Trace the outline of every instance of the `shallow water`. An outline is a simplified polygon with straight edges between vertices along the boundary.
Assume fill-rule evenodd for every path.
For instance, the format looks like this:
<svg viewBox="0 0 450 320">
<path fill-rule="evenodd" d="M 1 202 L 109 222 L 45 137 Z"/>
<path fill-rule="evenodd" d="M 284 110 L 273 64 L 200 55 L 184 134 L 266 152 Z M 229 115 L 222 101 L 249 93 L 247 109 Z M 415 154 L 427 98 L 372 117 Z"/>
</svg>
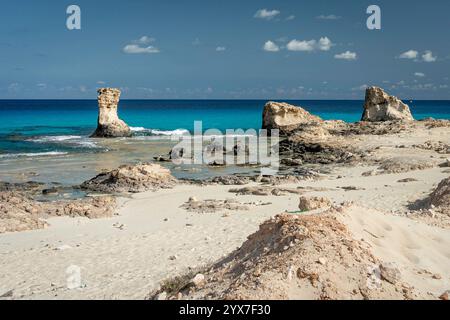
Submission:
<svg viewBox="0 0 450 320">
<path fill-rule="evenodd" d="M 78 184 L 94 176 L 103 170 L 110 170 L 122 164 L 149 161 L 155 156 L 167 153 L 176 142 L 171 141 L 170 137 L 172 133 L 182 134 L 194 130 L 194 121 L 202 121 L 202 130 L 218 129 L 225 133 L 225 129 L 261 129 L 263 107 L 266 101 L 254 100 L 122 100 L 119 106 L 119 115 L 134 129 L 134 138 L 105 140 L 88 138 L 95 129 L 98 109 L 96 100 L 0 100 L 0 180 L 17 182 L 33 180 L 47 183 L 56 182 L 71 185 Z M 349 122 L 358 121 L 361 117 L 363 101 L 340 101 L 288 101 L 326 119 L 337 119 Z M 165 163 L 178 178 L 189 178 L 202 179 L 212 176 L 238 172 L 249 173 L 255 169 L 238 167 L 214 168 L 202 166 L 193 167 L 179 166 L 169 163 Z M 445 119 L 450 119 L 450 101 L 414 101 L 408 102 L 416 119 L 431 117 Z"/>
</svg>

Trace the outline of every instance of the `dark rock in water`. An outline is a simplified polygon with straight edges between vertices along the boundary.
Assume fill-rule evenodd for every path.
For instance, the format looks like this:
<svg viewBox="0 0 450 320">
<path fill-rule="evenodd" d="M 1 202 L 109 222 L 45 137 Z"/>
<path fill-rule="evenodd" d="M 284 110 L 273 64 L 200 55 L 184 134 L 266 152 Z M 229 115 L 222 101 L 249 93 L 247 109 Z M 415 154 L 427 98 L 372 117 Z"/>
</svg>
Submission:
<svg viewBox="0 0 450 320">
<path fill-rule="evenodd" d="M 235 144 L 233 148 L 233 154 L 234 156 L 245 155 L 249 155 L 250 151 L 249 146 L 247 145 L 243 146 L 240 144 Z"/>
<path fill-rule="evenodd" d="M 123 120 L 119 119 L 117 112 L 120 95 L 121 94 L 120 90 L 111 88 L 103 88 L 98 90 L 98 100 L 99 110 L 98 123 L 96 131 L 90 137 L 97 138 L 104 138 L 127 137 L 131 136 L 131 131 L 127 124 Z"/>
<path fill-rule="evenodd" d="M 171 161 L 170 156 L 167 156 L 162 155 L 154 157 L 153 158 L 154 160 L 158 162 L 169 162 Z"/>
<path fill-rule="evenodd" d="M 210 180 L 210 182 L 214 184 L 225 185 L 243 185 L 247 184 L 251 182 L 250 178 L 246 176 L 221 176 L 219 177 L 215 177 Z"/>
<path fill-rule="evenodd" d="M 219 161 L 215 160 L 213 161 L 209 163 L 208 162 L 208 166 L 213 167 L 222 167 L 227 165 L 225 161 Z"/>
<path fill-rule="evenodd" d="M 320 164 L 344 163 L 356 160 L 356 155 L 350 152 L 343 147 L 336 146 L 323 142 L 309 142 L 287 139 L 280 142 L 279 150 L 282 157 L 292 158 L 292 157 L 305 163 Z"/>
<path fill-rule="evenodd" d="M 42 194 L 47 195 L 54 195 L 59 194 L 62 190 L 63 192 L 63 188 L 59 187 L 53 187 L 51 188 L 42 190 Z"/>
<path fill-rule="evenodd" d="M 221 143 L 214 141 L 216 142 L 214 142 L 210 144 L 205 147 L 205 152 L 210 155 L 214 156 L 215 155 L 222 155 L 227 153 L 227 150 L 225 146 Z"/>
<path fill-rule="evenodd" d="M 303 161 L 300 159 L 285 158 L 280 161 L 281 165 L 292 167 L 299 166 L 303 164 Z"/>
<path fill-rule="evenodd" d="M 45 185 L 44 183 L 30 181 L 23 183 L 14 183 L 4 182 L 0 181 L 0 192 L 3 191 L 11 191 L 22 192 L 20 191 L 26 192 L 37 193 L 41 192 L 42 189 L 44 189 Z"/>
</svg>

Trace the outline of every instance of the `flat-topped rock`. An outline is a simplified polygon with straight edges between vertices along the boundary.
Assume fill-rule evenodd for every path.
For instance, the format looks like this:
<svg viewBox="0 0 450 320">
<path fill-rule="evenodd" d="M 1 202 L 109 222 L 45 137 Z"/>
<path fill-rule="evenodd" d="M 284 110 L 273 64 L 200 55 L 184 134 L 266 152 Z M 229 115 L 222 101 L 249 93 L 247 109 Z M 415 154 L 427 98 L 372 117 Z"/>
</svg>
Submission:
<svg viewBox="0 0 450 320">
<path fill-rule="evenodd" d="M 265 106 L 263 114 L 263 124 L 262 128 L 268 130 L 275 129 L 279 129 L 281 133 L 287 133 L 297 129 L 299 125 L 305 124 L 322 122 L 322 119 L 318 117 L 311 114 L 303 108 L 285 103 L 273 102 L 268 102 Z"/>
<path fill-rule="evenodd" d="M 170 170 L 163 167 L 157 164 L 143 163 L 145 164 L 129 165 L 123 165 L 118 168 L 108 172 L 102 173 L 92 179 L 85 182 L 81 185 L 82 188 L 93 191 L 108 192 L 141 192 L 165 188 L 170 188 L 174 186 L 176 179 L 171 174 Z"/>
<path fill-rule="evenodd" d="M 118 111 L 118 105 L 121 93 L 120 89 L 108 88 L 102 88 L 98 90 L 98 99 L 99 111 L 97 129 L 91 136 L 95 138 L 103 138 L 126 137 L 131 136 L 131 131 L 127 124 L 123 120 L 119 119 L 117 111 Z"/>
<path fill-rule="evenodd" d="M 364 108 L 364 112 L 362 117 L 362 121 L 368 121 L 372 122 L 387 121 L 397 120 L 406 121 L 410 121 L 414 120 L 409 108 L 409 107 L 396 97 L 388 95 L 384 90 L 378 87 L 367 87 Z"/>
</svg>

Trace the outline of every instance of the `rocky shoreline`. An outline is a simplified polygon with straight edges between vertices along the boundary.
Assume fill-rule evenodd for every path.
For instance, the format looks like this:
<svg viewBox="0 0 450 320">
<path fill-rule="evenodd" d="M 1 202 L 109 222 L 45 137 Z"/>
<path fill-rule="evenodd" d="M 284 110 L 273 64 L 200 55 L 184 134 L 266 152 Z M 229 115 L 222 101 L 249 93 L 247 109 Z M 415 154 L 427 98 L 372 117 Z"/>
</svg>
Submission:
<svg viewBox="0 0 450 320">
<path fill-rule="evenodd" d="M 13 276 L 1 279 L 10 298 L 47 298 L 51 295 L 68 298 L 214 299 L 448 299 L 450 277 L 448 273 L 450 233 L 450 121 L 430 119 L 415 121 L 406 105 L 378 88 L 369 88 L 361 122 L 325 121 L 301 108 L 283 103 L 267 103 L 263 116 L 265 129 L 280 129 L 280 167 L 277 175 L 245 174 L 227 174 L 205 179 L 176 179 L 164 165 L 174 154 L 185 157 L 179 150 L 167 150 L 167 154 L 150 163 L 125 164 L 115 169 L 102 171 L 96 176 L 73 188 L 86 194 L 82 199 L 64 199 L 65 187 L 34 182 L 16 183 L 0 182 L 0 232 L 2 256 L 1 273 Z M 57 286 L 46 282 L 54 273 L 65 275 L 67 256 L 87 268 L 87 284 L 77 290 L 66 289 L 63 278 Z M 236 154 L 235 150 L 225 150 L 218 145 L 210 145 L 209 151 Z M 30 275 L 24 266 L 34 263 L 41 273 Z M 54 217 L 70 217 L 56 223 Z M 38 230 L 29 234 L 17 231 Z M 111 285 L 104 286 L 106 276 Z M 260 166 L 247 164 L 256 170 Z"/>
<path fill-rule="evenodd" d="M 450 145 L 442 141 L 427 141 L 421 144 L 408 146 L 394 146 L 403 152 L 411 148 L 433 151 L 442 155 L 441 160 L 406 158 L 378 155 L 381 145 L 365 143 L 373 137 L 382 137 L 397 134 L 413 134 L 418 130 L 431 130 L 435 128 L 450 128 L 450 121 L 430 119 L 415 122 L 408 107 L 397 98 L 388 95 L 380 88 L 372 87 L 367 89 L 362 121 L 355 123 L 347 123 L 337 120 L 325 121 L 301 108 L 284 103 L 268 102 L 263 111 L 263 129 L 279 129 L 282 136 L 279 144 L 280 158 L 279 174 L 271 176 L 251 175 L 229 175 L 200 180 L 192 179 L 175 179 L 168 170 L 157 164 L 124 165 L 111 171 L 102 173 L 74 188 L 87 192 L 115 194 L 134 193 L 170 188 L 177 184 L 208 185 L 243 185 L 255 183 L 271 187 L 254 188 L 249 194 L 277 194 L 276 185 L 320 179 L 339 167 L 362 165 L 374 165 L 379 167 L 375 170 L 364 172 L 364 176 L 398 173 L 437 167 L 449 167 L 450 163 L 446 155 L 450 154 Z M 15 231 L 10 222 L 14 210 L 28 222 L 17 227 L 17 230 L 41 228 L 47 225 L 37 220 L 37 216 L 73 215 L 65 209 L 60 209 L 61 205 L 72 208 L 70 212 L 81 212 L 82 200 L 51 201 L 45 204 L 46 209 L 42 211 L 42 203 L 32 199 L 39 195 L 59 194 L 64 191 L 56 186 L 46 190 L 42 184 L 31 182 L 13 184 L 1 183 L 0 190 L 3 208 L 0 225 L 6 220 L 9 226 L 0 227 L 0 232 Z M 129 127 L 117 117 L 117 106 L 120 95 L 119 90 L 109 88 L 99 89 L 99 127 L 118 128 L 114 134 L 103 134 L 98 129 L 95 136 L 112 137 L 129 134 Z M 95 202 L 92 198 L 87 201 L 91 208 L 74 215 L 92 217 L 111 216 L 114 206 L 107 206 L 108 210 L 101 213 L 97 212 Z M 168 157 L 163 156 L 155 158 L 156 162 L 171 161 L 172 157 L 185 157 L 182 150 L 171 150 Z M 15 195 L 23 198 L 20 202 L 27 203 L 28 210 L 12 207 L 11 202 Z M 36 216 L 34 212 L 44 212 Z M 234 147 L 234 155 L 238 156 Z"/>
</svg>

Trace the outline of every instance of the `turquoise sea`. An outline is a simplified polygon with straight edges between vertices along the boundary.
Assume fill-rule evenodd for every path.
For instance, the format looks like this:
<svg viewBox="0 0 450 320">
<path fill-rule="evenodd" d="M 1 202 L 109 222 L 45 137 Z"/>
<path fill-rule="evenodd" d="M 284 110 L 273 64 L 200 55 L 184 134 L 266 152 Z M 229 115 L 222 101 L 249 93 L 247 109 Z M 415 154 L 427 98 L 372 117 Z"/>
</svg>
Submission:
<svg viewBox="0 0 450 320">
<path fill-rule="evenodd" d="M 88 135 L 95 130 L 98 109 L 96 100 L 0 100 L 0 159 L 35 156 L 47 156 L 71 153 L 100 152 L 105 151 L 98 147 L 94 139 L 89 139 Z M 265 100 L 121 100 L 119 107 L 119 116 L 132 127 L 136 136 L 150 136 L 163 138 L 169 136 L 175 130 L 183 129 L 193 131 L 194 121 L 203 121 L 203 130 L 214 128 L 224 131 L 228 129 L 257 129 L 261 128 L 262 114 Z M 286 101 L 292 104 L 301 106 L 324 119 L 338 119 L 350 122 L 358 121 L 362 115 L 363 101 L 325 100 Z M 430 117 L 450 120 L 450 101 L 405 101 L 410 107 L 416 119 Z"/>
</svg>

